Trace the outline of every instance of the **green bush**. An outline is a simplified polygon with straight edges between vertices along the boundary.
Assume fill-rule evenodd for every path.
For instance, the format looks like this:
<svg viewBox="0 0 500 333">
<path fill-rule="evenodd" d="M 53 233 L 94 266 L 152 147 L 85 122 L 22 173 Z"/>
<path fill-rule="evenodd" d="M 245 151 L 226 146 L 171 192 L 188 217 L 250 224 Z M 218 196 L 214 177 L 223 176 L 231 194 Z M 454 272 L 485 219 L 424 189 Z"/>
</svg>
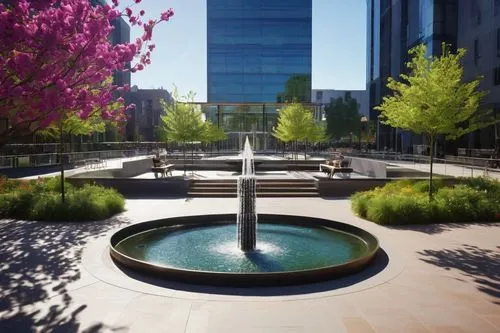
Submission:
<svg viewBox="0 0 500 333">
<path fill-rule="evenodd" d="M 105 219 L 124 210 L 125 201 L 122 195 L 114 190 L 95 185 L 86 185 L 78 189 L 65 181 L 66 194 L 64 204 L 61 199 L 60 188 L 60 177 L 28 181 L 23 181 L 2 179 L 0 185 L 0 218 L 10 218 L 49 221 L 80 221 Z"/>
<path fill-rule="evenodd" d="M 388 183 L 383 187 L 368 191 L 354 194 L 351 198 L 352 210 L 359 216 L 380 224 L 388 225 L 453 222 L 471 222 L 475 221 L 486 222 L 499 220 L 500 206 L 500 182 L 487 179 L 461 179 L 458 184 L 452 187 L 445 187 L 442 181 L 436 182 L 434 198 L 430 202 L 428 198 L 428 181 L 412 182 L 407 180 Z"/>
</svg>

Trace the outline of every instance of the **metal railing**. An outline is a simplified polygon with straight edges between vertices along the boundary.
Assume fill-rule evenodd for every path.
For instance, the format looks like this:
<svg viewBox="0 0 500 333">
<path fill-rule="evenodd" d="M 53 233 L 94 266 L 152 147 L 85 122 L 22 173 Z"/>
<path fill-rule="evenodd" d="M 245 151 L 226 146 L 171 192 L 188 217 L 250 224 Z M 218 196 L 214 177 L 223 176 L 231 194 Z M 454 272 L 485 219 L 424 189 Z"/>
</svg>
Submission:
<svg viewBox="0 0 500 333">
<path fill-rule="evenodd" d="M 148 155 L 151 153 L 147 151 L 133 150 L 111 150 L 109 151 L 74 152 L 63 154 L 62 159 L 63 163 L 67 165 L 82 166 L 86 165 L 88 160 L 101 161 L 105 161 L 113 159 L 121 159 Z M 46 153 L 44 154 L 34 154 L 14 155 L 0 156 L 0 169 L 5 168 L 36 167 L 60 165 L 60 155 L 56 153 Z"/>
</svg>

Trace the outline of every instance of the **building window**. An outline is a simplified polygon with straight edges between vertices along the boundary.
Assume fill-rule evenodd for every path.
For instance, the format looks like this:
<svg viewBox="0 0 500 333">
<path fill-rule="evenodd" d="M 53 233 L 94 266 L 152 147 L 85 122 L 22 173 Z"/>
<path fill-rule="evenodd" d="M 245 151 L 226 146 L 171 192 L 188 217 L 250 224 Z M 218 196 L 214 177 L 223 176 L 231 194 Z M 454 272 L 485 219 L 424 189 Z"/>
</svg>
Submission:
<svg viewBox="0 0 500 333">
<path fill-rule="evenodd" d="M 481 10 L 479 4 L 477 0 L 472 0 L 469 2 L 470 6 L 470 16 L 472 23 L 473 26 L 479 26 L 481 23 Z"/>
<path fill-rule="evenodd" d="M 323 97 L 323 91 L 316 91 L 316 100 L 318 101 L 322 101 Z"/>
<path fill-rule="evenodd" d="M 500 66 L 494 69 L 494 73 L 493 77 L 494 81 L 494 85 L 500 85 Z"/>
<path fill-rule="evenodd" d="M 497 50 L 497 57 L 500 57 L 500 28 L 497 28 L 497 44 L 496 42 L 497 46 L 496 48 Z"/>
<path fill-rule="evenodd" d="M 476 39 L 474 41 L 474 63 L 477 67 L 479 60 L 480 56 L 479 49 L 479 41 L 480 40 Z"/>
</svg>

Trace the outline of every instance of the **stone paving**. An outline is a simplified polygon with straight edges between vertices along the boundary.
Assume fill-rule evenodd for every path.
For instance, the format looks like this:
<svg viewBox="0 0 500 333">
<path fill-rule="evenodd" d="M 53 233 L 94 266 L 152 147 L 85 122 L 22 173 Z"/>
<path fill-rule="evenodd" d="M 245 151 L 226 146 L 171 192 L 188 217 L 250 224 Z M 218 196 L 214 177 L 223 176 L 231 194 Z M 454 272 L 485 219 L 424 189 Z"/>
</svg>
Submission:
<svg viewBox="0 0 500 333">
<path fill-rule="evenodd" d="M 0 332 L 239 332 L 351 332 L 500 332 L 500 224 L 425 225 L 396 228 L 382 227 L 355 217 L 350 211 L 348 200 L 331 200 L 324 198 L 264 198 L 257 201 L 259 212 L 304 215 L 327 218 L 363 227 L 378 237 L 386 257 L 381 255 L 369 273 L 362 273 L 343 279 L 298 287 L 264 288 L 229 288 L 199 287 L 141 278 L 137 280 L 117 268 L 108 256 L 106 244 L 111 233 L 128 224 L 170 216 L 235 212 L 236 199 L 127 200 L 127 212 L 105 221 L 81 223 L 49 223 L 0 220 Z"/>
<path fill-rule="evenodd" d="M 472 166 L 460 165 L 450 163 L 446 164 L 440 163 L 434 163 L 433 166 L 433 173 L 437 175 L 443 175 L 455 177 L 481 177 L 486 176 L 498 179 L 500 179 L 500 169 L 487 169 L 476 166 Z M 403 161 L 387 161 L 387 164 L 390 165 L 414 169 L 419 171 L 428 172 L 430 171 L 430 165 L 427 163 L 419 163 Z"/>
</svg>

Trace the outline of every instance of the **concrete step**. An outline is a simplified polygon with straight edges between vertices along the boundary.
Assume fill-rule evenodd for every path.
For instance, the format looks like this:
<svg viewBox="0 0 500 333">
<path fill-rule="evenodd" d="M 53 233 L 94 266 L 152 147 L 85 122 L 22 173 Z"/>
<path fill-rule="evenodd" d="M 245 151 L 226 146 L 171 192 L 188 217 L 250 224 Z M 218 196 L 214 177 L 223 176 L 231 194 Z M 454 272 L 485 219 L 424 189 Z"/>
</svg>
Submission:
<svg viewBox="0 0 500 333">
<path fill-rule="evenodd" d="M 257 198 L 270 197 L 317 197 L 319 193 L 315 192 L 266 192 L 264 193 L 257 193 Z M 188 191 L 188 197 L 219 197 L 236 198 L 236 193 L 222 192 L 202 192 Z"/>
<path fill-rule="evenodd" d="M 316 181 L 313 179 L 257 179 L 257 183 L 313 183 Z M 237 179 L 197 179 L 190 181 L 193 183 L 199 184 L 206 183 L 211 183 L 226 184 L 237 183 Z"/>
<path fill-rule="evenodd" d="M 315 184 L 290 184 L 286 183 L 278 184 L 259 184 L 259 183 L 256 185 L 257 189 L 262 188 L 288 188 L 292 190 L 298 188 L 316 188 Z M 218 188 L 231 189 L 235 189 L 237 188 L 237 184 L 231 184 L 233 185 L 225 184 L 221 184 L 207 183 L 205 184 L 193 184 L 189 187 L 192 188 Z"/>
<path fill-rule="evenodd" d="M 317 192 L 316 187 L 281 187 L 273 186 L 267 187 L 261 186 L 257 186 L 257 193 L 262 192 L 291 192 L 289 193 L 296 192 Z M 190 187 L 190 191 L 206 192 L 210 192 L 214 191 L 219 192 L 232 192 L 236 193 L 237 189 L 236 187 L 231 188 L 215 186 L 194 186 Z"/>
</svg>

